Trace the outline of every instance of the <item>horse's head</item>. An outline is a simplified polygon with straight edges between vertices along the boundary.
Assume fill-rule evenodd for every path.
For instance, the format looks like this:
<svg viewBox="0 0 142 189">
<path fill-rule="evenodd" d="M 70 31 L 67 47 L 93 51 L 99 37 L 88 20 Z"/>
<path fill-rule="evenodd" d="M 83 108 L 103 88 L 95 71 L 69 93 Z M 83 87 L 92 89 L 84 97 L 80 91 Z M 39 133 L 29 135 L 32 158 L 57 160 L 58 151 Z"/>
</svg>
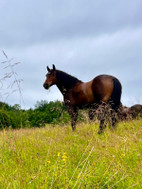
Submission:
<svg viewBox="0 0 142 189">
<path fill-rule="evenodd" d="M 47 65 L 47 69 L 48 73 L 46 75 L 46 79 L 43 85 L 45 89 L 47 89 L 51 86 L 57 83 L 56 74 L 56 70 L 55 65 L 53 65 L 53 69 L 50 69 Z"/>
</svg>

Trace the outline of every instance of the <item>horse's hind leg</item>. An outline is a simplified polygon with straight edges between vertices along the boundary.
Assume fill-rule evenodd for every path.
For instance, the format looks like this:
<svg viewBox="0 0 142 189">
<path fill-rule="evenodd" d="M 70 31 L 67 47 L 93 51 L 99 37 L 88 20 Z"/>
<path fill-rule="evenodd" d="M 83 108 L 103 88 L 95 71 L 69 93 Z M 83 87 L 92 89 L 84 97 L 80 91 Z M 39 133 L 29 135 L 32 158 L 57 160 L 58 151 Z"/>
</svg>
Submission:
<svg viewBox="0 0 142 189">
<path fill-rule="evenodd" d="M 103 132 L 106 126 L 106 121 L 105 123 L 106 117 L 106 105 L 107 104 L 104 103 L 100 104 L 100 105 L 97 111 L 98 117 L 99 121 L 100 119 L 100 124 L 98 134 L 104 133 Z"/>
<path fill-rule="evenodd" d="M 103 133 L 105 126 L 104 122 L 105 124 L 105 119 L 101 119 L 103 120 L 100 120 L 100 124 L 98 134 L 99 134 Z"/>
<path fill-rule="evenodd" d="M 114 129 L 117 122 L 116 116 L 117 112 L 114 110 L 113 109 L 111 113 L 112 127 L 112 131 Z"/>
</svg>

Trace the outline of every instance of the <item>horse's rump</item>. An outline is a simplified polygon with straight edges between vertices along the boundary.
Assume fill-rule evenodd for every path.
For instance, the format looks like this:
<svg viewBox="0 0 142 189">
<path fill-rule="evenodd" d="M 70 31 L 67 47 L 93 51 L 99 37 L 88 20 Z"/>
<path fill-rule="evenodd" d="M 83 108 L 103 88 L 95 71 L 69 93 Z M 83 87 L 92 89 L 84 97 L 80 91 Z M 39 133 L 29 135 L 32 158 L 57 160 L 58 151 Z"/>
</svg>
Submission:
<svg viewBox="0 0 142 189">
<path fill-rule="evenodd" d="M 120 104 L 121 92 L 121 88 L 122 88 L 120 83 L 118 79 L 112 76 L 106 75 L 100 75 L 95 78 L 94 79 L 92 84 L 92 88 L 95 98 L 95 102 L 99 102 L 98 103 L 102 101 L 103 102 L 107 103 L 108 102 L 112 102 L 112 106 L 113 108 L 117 108 Z"/>
</svg>

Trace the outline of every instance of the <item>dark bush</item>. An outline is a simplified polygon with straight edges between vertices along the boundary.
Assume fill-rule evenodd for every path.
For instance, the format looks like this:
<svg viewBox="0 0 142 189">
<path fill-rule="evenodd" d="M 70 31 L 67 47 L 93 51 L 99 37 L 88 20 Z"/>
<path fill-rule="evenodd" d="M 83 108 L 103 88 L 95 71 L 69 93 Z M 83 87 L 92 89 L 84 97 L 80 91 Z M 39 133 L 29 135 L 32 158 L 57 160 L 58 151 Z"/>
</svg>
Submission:
<svg viewBox="0 0 142 189">
<path fill-rule="evenodd" d="M 8 113 L 9 112 L 3 111 L 5 110 L 0 110 L 0 128 L 7 128 L 11 126 L 12 125 L 10 117 Z"/>
</svg>

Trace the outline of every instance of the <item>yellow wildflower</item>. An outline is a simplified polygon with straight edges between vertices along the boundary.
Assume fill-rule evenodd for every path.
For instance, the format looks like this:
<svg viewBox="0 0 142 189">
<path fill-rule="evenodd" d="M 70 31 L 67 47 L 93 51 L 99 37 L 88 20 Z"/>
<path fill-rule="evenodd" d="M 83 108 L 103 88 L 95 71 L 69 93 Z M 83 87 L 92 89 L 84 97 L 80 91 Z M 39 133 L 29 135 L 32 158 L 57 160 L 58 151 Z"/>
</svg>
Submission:
<svg viewBox="0 0 142 189">
<path fill-rule="evenodd" d="M 93 166 L 97 165 L 95 164 L 97 163 L 93 162 Z"/>
<path fill-rule="evenodd" d="M 67 159 L 66 153 L 64 153 L 62 157 L 62 159 Z"/>
<path fill-rule="evenodd" d="M 57 156 L 60 157 L 60 152 L 58 152 Z"/>
<path fill-rule="evenodd" d="M 124 157 L 126 155 L 124 153 L 120 156 Z"/>
<path fill-rule="evenodd" d="M 47 163 L 50 164 L 50 160 L 48 160 Z"/>
</svg>

